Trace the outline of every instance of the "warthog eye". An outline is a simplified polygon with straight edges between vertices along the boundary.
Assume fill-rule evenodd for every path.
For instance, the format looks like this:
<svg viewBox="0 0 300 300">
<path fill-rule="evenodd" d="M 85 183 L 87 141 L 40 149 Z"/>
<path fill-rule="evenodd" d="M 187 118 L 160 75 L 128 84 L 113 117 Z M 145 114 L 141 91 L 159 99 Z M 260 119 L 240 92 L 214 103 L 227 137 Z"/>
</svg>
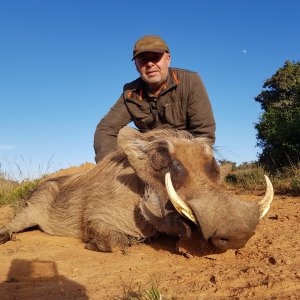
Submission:
<svg viewBox="0 0 300 300">
<path fill-rule="evenodd" d="M 175 189 L 179 188 L 182 185 L 186 178 L 188 174 L 188 171 L 180 161 L 176 159 L 173 159 L 172 162 L 170 170 L 172 177 L 172 182 L 174 186 Z"/>
<path fill-rule="evenodd" d="M 160 147 L 157 148 L 155 152 L 151 157 L 151 164 L 153 168 L 155 171 L 159 171 L 163 169 L 168 167 L 170 164 L 170 157 L 168 151 L 165 147 L 160 146 Z"/>
</svg>

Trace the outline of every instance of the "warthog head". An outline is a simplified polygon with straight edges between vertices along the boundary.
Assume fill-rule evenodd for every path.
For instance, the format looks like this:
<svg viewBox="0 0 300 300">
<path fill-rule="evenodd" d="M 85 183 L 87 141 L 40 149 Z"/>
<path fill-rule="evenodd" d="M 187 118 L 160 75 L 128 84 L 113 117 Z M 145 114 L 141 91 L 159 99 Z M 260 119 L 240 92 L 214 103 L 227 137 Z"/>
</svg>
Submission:
<svg viewBox="0 0 300 300">
<path fill-rule="evenodd" d="M 266 176 L 267 188 L 265 197 L 258 203 L 242 201 L 229 194 L 220 184 L 222 180 L 222 171 L 215 159 L 212 148 L 204 139 L 193 138 L 190 134 L 180 131 L 162 130 L 142 134 L 126 126 L 120 132 L 118 138 L 118 145 L 126 154 L 130 164 L 138 176 L 145 184 L 145 195 L 140 204 L 140 209 L 145 218 L 160 231 L 171 233 L 178 233 L 186 238 L 189 234 L 189 228 L 198 228 L 203 238 L 217 249 L 223 251 L 230 249 L 242 248 L 253 234 L 260 219 L 268 212 L 273 196 L 273 190 L 271 182 Z"/>
</svg>

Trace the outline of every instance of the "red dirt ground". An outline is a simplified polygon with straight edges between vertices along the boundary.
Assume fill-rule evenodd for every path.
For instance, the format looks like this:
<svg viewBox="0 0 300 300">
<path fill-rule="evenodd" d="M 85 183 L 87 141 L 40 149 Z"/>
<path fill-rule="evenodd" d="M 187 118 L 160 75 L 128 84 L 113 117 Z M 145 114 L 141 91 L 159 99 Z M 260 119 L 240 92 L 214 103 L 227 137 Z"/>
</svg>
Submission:
<svg viewBox="0 0 300 300">
<path fill-rule="evenodd" d="M 38 230 L 27 231 L 16 235 L 16 239 L 0 246 L 0 299 L 123 299 L 126 289 L 141 287 L 148 289 L 154 284 L 158 285 L 164 299 L 281 299 L 300 299 L 300 257 L 299 253 L 300 237 L 299 207 L 300 197 L 275 196 L 272 207 L 267 215 L 260 223 L 256 233 L 242 250 L 228 250 L 227 253 L 188 257 L 178 254 L 175 250 L 175 241 L 169 238 L 162 238 L 148 244 L 140 244 L 132 246 L 124 253 L 102 253 L 85 250 L 83 242 L 72 238 L 50 236 Z M 0 225 L 8 221 L 13 213 L 12 208 L 7 207 L 0 207 Z M 243 195 L 244 200 L 258 201 L 261 197 Z"/>
</svg>

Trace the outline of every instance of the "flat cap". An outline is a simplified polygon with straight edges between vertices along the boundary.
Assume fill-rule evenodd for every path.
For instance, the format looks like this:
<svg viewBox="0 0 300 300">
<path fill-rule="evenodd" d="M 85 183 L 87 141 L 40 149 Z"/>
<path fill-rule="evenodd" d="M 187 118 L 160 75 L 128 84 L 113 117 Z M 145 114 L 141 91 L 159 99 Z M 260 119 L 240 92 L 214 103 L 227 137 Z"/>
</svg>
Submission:
<svg viewBox="0 0 300 300">
<path fill-rule="evenodd" d="M 162 53 L 166 52 L 170 53 L 169 47 L 168 46 L 163 39 L 162 39 L 158 36 L 144 36 L 135 43 L 133 50 L 133 56 L 132 60 L 133 60 L 140 54 L 144 52 L 151 52 Z"/>
</svg>

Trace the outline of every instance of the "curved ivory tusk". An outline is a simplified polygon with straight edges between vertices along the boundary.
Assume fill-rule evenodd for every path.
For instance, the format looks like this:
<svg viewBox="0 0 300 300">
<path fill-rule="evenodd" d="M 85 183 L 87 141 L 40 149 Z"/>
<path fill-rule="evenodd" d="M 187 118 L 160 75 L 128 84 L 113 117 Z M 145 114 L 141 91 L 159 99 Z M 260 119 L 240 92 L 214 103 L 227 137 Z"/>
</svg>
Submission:
<svg viewBox="0 0 300 300">
<path fill-rule="evenodd" d="M 193 213 L 189 206 L 182 200 L 176 192 L 173 186 L 170 173 L 168 171 L 165 176 L 165 183 L 167 191 L 169 197 L 171 202 L 176 210 L 182 215 L 186 217 L 196 224 L 197 224 L 196 218 L 195 218 Z"/>
<path fill-rule="evenodd" d="M 267 189 L 264 198 L 258 203 L 259 207 L 260 215 L 259 219 L 261 219 L 265 216 L 269 209 L 272 201 L 273 199 L 274 193 L 272 184 L 268 176 L 265 175 L 264 174 L 267 185 Z"/>
</svg>

